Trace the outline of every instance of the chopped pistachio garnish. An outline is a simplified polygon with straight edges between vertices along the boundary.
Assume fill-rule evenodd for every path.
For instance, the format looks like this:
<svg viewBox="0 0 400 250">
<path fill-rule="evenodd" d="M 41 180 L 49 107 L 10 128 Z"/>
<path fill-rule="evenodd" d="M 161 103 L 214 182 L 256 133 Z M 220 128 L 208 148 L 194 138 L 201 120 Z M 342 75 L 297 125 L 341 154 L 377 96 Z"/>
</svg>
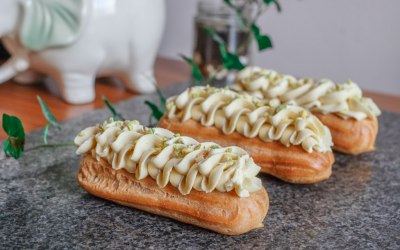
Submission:
<svg viewBox="0 0 400 250">
<path fill-rule="evenodd" d="M 298 82 L 289 82 L 290 87 L 293 88 L 297 88 L 301 86 L 302 85 Z"/>
<path fill-rule="evenodd" d="M 153 128 L 147 128 L 145 132 L 147 134 L 155 134 L 155 129 Z"/>
<path fill-rule="evenodd" d="M 329 82 L 331 81 L 327 79 L 323 79 L 319 81 L 318 84 L 324 84 L 328 82 Z"/>
<path fill-rule="evenodd" d="M 275 114 L 276 114 L 283 110 L 287 108 L 287 105 L 285 104 L 280 104 L 282 105 L 278 105 L 275 110 Z"/>
<path fill-rule="evenodd" d="M 305 110 L 303 110 L 302 112 L 301 110 L 300 116 L 304 118 L 306 118 L 309 114 L 310 113 Z"/>
<path fill-rule="evenodd" d="M 229 153 L 228 153 L 224 155 L 225 160 L 228 161 L 232 161 L 233 159 L 231 154 Z"/>
<path fill-rule="evenodd" d="M 128 122 L 127 125 L 129 131 L 132 131 L 133 130 L 133 126 L 136 125 L 137 125 L 137 123 L 135 124 L 133 120 L 132 122 Z"/>
</svg>

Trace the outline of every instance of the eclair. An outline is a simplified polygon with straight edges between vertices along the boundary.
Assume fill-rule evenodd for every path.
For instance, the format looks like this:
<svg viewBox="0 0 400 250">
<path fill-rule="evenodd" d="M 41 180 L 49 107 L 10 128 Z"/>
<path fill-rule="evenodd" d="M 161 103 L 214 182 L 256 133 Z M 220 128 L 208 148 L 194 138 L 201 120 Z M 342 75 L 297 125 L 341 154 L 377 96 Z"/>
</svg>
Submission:
<svg viewBox="0 0 400 250">
<path fill-rule="evenodd" d="M 237 78 L 234 84 L 231 88 L 236 91 L 241 92 L 245 92 L 251 95 L 265 100 L 273 106 L 277 106 L 283 104 L 291 104 L 301 106 L 309 110 L 315 115 L 330 129 L 334 143 L 333 148 L 338 151 L 349 154 L 357 155 L 361 153 L 369 152 L 375 149 L 375 142 L 378 131 L 378 122 L 377 117 L 382 113 L 372 99 L 363 97 L 362 92 L 356 83 L 349 81 L 343 84 L 336 84 L 330 80 L 325 79 L 318 81 L 308 78 L 297 79 L 293 76 L 280 74 L 275 71 L 256 67 L 248 67 L 238 73 Z"/>
<path fill-rule="evenodd" d="M 269 207 L 269 197 L 260 180 L 256 176 L 260 169 L 246 151 L 236 146 L 222 147 L 212 142 L 206 142 L 200 143 L 191 137 L 181 136 L 163 128 L 148 128 L 141 125 L 136 121 L 114 121 L 110 120 L 98 125 L 86 128 L 77 135 L 74 142 L 77 147 L 77 154 L 83 155 L 78 175 L 78 182 L 85 190 L 94 195 L 123 205 L 135 208 L 214 231 L 222 234 L 233 235 L 242 234 L 256 228 L 262 227 Z"/>
<path fill-rule="evenodd" d="M 179 95 L 171 97 L 167 100 L 165 115 L 160 119 L 159 126 L 180 134 L 192 137 L 200 141 L 214 141 L 222 146 L 235 145 L 246 150 L 260 167 L 262 172 L 272 175 L 282 180 L 293 183 L 317 183 L 330 177 L 334 159 L 331 149 L 332 142 L 329 129 L 307 110 L 301 107 L 290 105 L 281 105 L 277 107 L 271 107 L 262 100 L 246 94 L 239 94 L 226 88 L 218 88 L 207 86 L 198 86 L 189 88 Z"/>
</svg>

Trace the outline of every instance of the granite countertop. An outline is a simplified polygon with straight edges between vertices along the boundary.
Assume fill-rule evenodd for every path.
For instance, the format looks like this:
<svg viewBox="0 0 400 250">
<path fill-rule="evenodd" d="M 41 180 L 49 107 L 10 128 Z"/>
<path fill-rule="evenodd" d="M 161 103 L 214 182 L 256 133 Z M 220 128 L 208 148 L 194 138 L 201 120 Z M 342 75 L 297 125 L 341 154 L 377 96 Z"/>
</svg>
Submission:
<svg viewBox="0 0 400 250">
<path fill-rule="evenodd" d="M 313 248 L 400 249 L 400 114 L 384 112 L 379 119 L 380 129 L 377 141 L 377 151 L 355 157 L 337 153 L 332 175 L 329 180 L 313 185 L 291 185 L 265 175 L 260 176 L 270 196 L 270 209 L 264 223 L 265 227 L 240 236 L 226 236 L 134 209 L 122 206 L 94 197 L 83 190 L 78 184 L 76 178 L 80 158 L 74 154 L 75 148 L 43 148 L 39 150 L 29 151 L 19 160 L 5 157 L 1 142 L 0 165 L 0 249 L 49 248 L 147 248 L 152 249 L 169 248 L 188 249 L 213 248 L 254 249 L 277 248 L 292 248 L 296 249 Z M 109 118 L 109 110 L 101 109 L 63 123 L 63 131 L 50 130 L 49 141 L 70 141 L 81 129 Z M 143 124 L 147 124 L 149 109 L 142 104 L 146 98 L 156 100 L 156 95 L 136 97 L 115 106 L 126 118 L 140 120 Z M 27 135 L 27 148 L 41 142 L 42 129 Z M 182 90 L 183 85 L 166 91 L 170 94 Z"/>
</svg>

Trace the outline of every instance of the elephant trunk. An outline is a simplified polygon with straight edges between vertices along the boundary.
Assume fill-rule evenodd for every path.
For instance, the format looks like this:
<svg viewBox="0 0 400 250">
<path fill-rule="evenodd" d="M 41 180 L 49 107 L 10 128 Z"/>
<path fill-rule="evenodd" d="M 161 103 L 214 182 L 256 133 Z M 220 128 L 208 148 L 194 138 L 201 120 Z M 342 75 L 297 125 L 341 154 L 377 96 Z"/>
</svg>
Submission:
<svg viewBox="0 0 400 250">
<path fill-rule="evenodd" d="M 11 58 L 2 65 L 1 64 L 0 71 L 0 84 L 5 82 L 13 78 L 18 74 L 25 71 L 29 68 L 29 60 L 21 56 L 14 56 Z"/>
</svg>

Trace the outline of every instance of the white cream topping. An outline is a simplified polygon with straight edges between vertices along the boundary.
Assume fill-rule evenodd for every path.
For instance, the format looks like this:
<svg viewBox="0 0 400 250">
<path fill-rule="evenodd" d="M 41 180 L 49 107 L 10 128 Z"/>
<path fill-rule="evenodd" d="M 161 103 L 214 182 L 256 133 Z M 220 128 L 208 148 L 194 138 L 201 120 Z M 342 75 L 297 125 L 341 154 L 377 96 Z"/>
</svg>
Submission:
<svg viewBox="0 0 400 250">
<path fill-rule="evenodd" d="M 351 117 L 360 120 L 369 117 L 373 118 L 380 115 L 381 111 L 371 99 L 362 96 L 362 92 L 356 83 L 349 81 L 343 84 L 336 84 L 329 80 L 324 79 L 316 82 L 309 78 L 297 79 L 289 75 L 280 74 L 275 71 L 256 67 L 248 67 L 238 73 L 236 82 L 231 88 L 237 91 L 245 92 L 253 96 L 267 100 L 275 105 L 285 104 L 290 103 L 295 105 L 299 105 L 307 109 L 320 112 L 324 114 L 334 113 L 345 119 Z"/>
<path fill-rule="evenodd" d="M 200 143 L 190 137 L 180 136 L 162 128 L 147 128 L 141 125 L 136 121 L 115 122 L 111 120 L 100 125 L 89 127 L 80 132 L 74 141 L 77 147 L 77 154 L 91 153 L 93 157 L 99 160 L 103 158 L 111 164 L 113 169 L 124 169 L 135 175 L 136 179 L 140 180 L 149 176 L 155 180 L 161 189 L 170 184 L 175 187 L 184 195 L 189 194 L 192 189 L 208 193 L 214 191 L 227 192 L 234 190 L 239 197 L 248 197 L 251 193 L 262 189 L 261 180 L 256 177 L 260 169 L 246 151 L 238 147 L 223 147 L 211 142 Z"/>
<path fill-rule="evenodd" d="M 311 153 L 314 149 L 318 152 L 324 152 L 331 151 L 332 141 L 331 135 L 329 129 L 325 126 L 313 115 L 308 111 L 301 107 L 290 105 L 280 105 L 276 107 L 272 107 L 263 101 L 259 99 L 246 94 L 240 94 L 228 89 L 221 89 L 207 86 L 203 87 L 199 86 L 188 89 L 179 95 L 172 97 L 167 100 L 167 115 L 169 119 L 177 118 L 183 122 L 192 119 L 197 121 L 204 126 L 214 126 L 221 130 L 225 134 L 230 134 L 236 131 L 246 137 L 253 138 L 258 137 L 264 141 L 280 141 L 284 146 L 297 145 L 301 145 L 303 149 Z"/>
</svg>

